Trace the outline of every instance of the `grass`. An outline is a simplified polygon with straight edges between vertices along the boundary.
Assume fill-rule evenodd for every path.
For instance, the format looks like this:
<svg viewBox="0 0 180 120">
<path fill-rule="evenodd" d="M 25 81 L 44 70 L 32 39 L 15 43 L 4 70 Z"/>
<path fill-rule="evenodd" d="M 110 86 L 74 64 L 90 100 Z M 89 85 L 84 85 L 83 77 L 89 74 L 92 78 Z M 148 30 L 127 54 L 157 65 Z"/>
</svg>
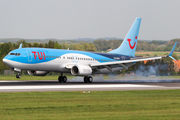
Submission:
<svg viewBox="0 0 180 120">
<path fill-rule="evenodd" d="M 155 56 L 161 56 L 168 55 L 170 51 L 136 51 L 135 56 L 138 56 L 149 57 L 157 55 Z M 178 59 L 180 59 L 180 52 L 173 52 L 177 55 Z M 105 53 L 109 52 L 107 51 L 103 51 Z M 96 51 L 98 52 L 102 52 L 102 51 Z"/>
<path fill-rule="evenodd" d="M 47 76 L 37 76 L 25 75 L 21 75 L 21 78 L 19 79 L 16 78 L 16 75 L 0 75 L 0 80 L 58 80 L 58 77 L 60 76 L 49 76 L 51 75 Z"/>
<path fill-rule="evenodd" d="M 162 79 L 180 79 L 180 76 L 149 76 L 151 77 L 147 76 L 149 77 L 142 76 L 138 77 L 139 76 L 124 76 L 121 74 L 119 75 L 97 75 L 93 76 L 94 80 L 94 81 L 102 79 L 103 80 L 123 80 L 136 79 L 134 80 L 139 79 L 155 80 L 159 79 L 157 80 Z M 9 81 L 27 80 L 58 80 L 59 75 L 58 77 L 58 75 L 54 75 L 40 76 L 23 75 L 22 74 L 20 79 L 17 79 L 15 75 L 0 75 L 0 81 L 8 80 Z M 82 80 L 83 83 L 83 77 L 78 77 L 70 75 L 69 75 L 67 76 L 68 80 L 72 80 L 73 82 L 73 78 L 74 79 Z"/>
<path fill-rule="evenodd" d="M 16 78 L 16 75 L 0 75 L 0 81 L 5 80 L 15 80 L 13 81 L 22 80 L 58 80 L 59 75 L 58 77 L 58 75 L 53 75 L 41 76 L 37 76 L 25 75 L 21 75 L 21 78 L 19 79 Z M 68 79 L 72 79 L 77 77 L 76 76 L 68 75 L 67 74 Z"/>
<path fill-rule="evenodd" d="M 133 79 L 137 80 L 135 79 L 145 79 L 150 80 L 150 79 L 154 80 L 159 79 L 180 79 L 180 76 L 149 76 L 151 77 L 147 76 L 149 77 L 142 76 L 138 77 L 139 76 L 124 76 L 121 74 L 119 75 L 97 75 L 93 76 L 95 82 L 96 79 L 100 80 L 98 79 L 107 80 L 120 80 Z M 17 79 L 15 75 L 0 75 L 0 81 L 8 80 L 9 81 L 27 80 L 58 80 L 59 75 L 58 77 L 58 75 L 54 75 L 40 76 L 23 75 L 22 74 L 20 79 Z M 72 82 L 74 78 L 75 79 L 82 80 L 83 83 L 83 77 L 79 78 L 81 77 L 71 76 L 73 75 L 67 75 L 68 80 L 72 80 Z"/>
<path fill-rule="evenodd" d="M 0 93 L 0 119 L 12 119 L 10 120 L 17 119 L 59 119 L 63 120 L 64 119 L 83 120 L 96 119 L 100 120 L 109 119 L 143 119 L 180 119 L 180 90 L 153 90 L 151 91 L 112 91 L 100 92 L 94 91 L 89 93 L 77 92 L 32 92 L 10 93 Z"/>
<path fill-rule="evenodd" d="M 144 56 L 144 57 L 157 55 L 158 56 L 162 56 L 170 54 L 169 53 L 169 51 L 165 52 L 155 51 L 136 51 L 135 56 Z M 180 60 L 180 52 L 174 52 L 177 56 Z"/>
</svg>

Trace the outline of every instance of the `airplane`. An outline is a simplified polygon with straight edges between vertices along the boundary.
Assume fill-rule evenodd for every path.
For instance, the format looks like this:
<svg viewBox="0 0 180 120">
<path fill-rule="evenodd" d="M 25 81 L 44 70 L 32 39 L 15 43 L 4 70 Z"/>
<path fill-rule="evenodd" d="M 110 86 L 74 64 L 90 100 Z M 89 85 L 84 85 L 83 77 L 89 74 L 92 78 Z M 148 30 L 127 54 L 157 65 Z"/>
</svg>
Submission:
<svg viewBox="0 0 180 120">
<path fill-rule="evenodd" d="M 67 82 L 67 77 L 62 75 L 64 74 L 62 73 L 70 73 L 75 76 L 84 76 L 84 81 L 85 83 L 89 83 L 93 82 L 92 74 L 106 74 L 120 71 L 124 69 L 128 69 L 129 67 L 133 65 L 137 62 L 147 60 L 151 60 L 160 59 L 164 57 L 169 57 L 173 59 L 172 55 L 176 46 L 177 42 L 176 42 L 168 56 L 163 56 L 151 57 L 141 58 L 135 57 L 135 52 L 136 50 L 139 31 L 140 28 L 141 18 L 137 17 L 131 27 L 122 43 L 118 48 L 111 51 L 107 53 L 89 52 L 85 51 L 67 50 L 60 49 L 40 48 L 22 48 L 22 44 L 20 44 L 19 48 L 14 50 L 10 52 L 3 58 L 3 62 L 11 68 L 11 70 L 15 71 L 17 72 L 16 77 L 17 78 L 21 78 L 21 73 L 20 75 L 21 70 L 27 70 L 28 75 L 40 76 L 44 76 L 48 74 L 50 72 L 58 72 L 62 74 L 58 77 L 58 82 Z"/>
</svg>

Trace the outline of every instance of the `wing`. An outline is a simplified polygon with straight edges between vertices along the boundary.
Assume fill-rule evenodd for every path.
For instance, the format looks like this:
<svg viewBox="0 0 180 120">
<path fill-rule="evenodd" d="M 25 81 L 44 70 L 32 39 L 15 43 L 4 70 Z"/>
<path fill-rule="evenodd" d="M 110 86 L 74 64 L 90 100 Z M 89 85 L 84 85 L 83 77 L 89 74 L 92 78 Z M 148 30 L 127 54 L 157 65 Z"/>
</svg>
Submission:
<svg viewBox="0 0 180 120">
<path fill-rule="evenodd" d="M 112 71 L 112 66 L 117 66 L 115 67 L 121 66 L 125 68 L 125 69 L 129 69 L 127 68 L 136 62 L 144 61 L 147 60 L 151 60 L 162 59 L 164 57 L 169 57 L 173 59 L 174 60 L 175 60 L 172 56 L 173 53 L 175 49 L 175 47 L 177 43 L 178 42 L 176 42 L 173 47 L 169 54 L 170 55 L 164 56 L 151 57 L 141 58 L 132 58 L 129 60 L 118 61 L 110 62 L 101 63 L 91 64 L 90 66 L 93 68 L 98 68 L 96 69 L 101 68 L 106 68 L 111 71 Z"/>
<path fill-rule="evenodd" d="M 112 62 L 100 63 L 96 64 L 92 64 L 90 65 L 92 68 L 97 70 L 100 71 L 99 69 L 106 68 L 110 71 L 113 72 L 112 68 L 119 67 L 123 67 L 124 69 L 128 69 L 128 67 L 129 67 L 134 64 L 135 64 L 135 62 L 143 61 L 147 60 L 151 60 L 160 59 L 164 57 L 167 57 L 165 56 L 157 56 L 159 57 L 155 57 L 141 58 L 136 58 L 129 60 L 118 61 Z"/>
<path fill-rule="evenodd" d="M 152 57 L 140 58 L 132 58 L 134 59 L 120 61 L 110 62 L 101 63 L 93 64 L 89 65 L 92 67 L 104 66 L 111 65 L 116 65 L 128 63 L 133 63 L 141 61 L 150 60 L 161 59 L 163 57 L 167 57 L 165 56 L 160 56 L 156 57 Z"/>
</svg>

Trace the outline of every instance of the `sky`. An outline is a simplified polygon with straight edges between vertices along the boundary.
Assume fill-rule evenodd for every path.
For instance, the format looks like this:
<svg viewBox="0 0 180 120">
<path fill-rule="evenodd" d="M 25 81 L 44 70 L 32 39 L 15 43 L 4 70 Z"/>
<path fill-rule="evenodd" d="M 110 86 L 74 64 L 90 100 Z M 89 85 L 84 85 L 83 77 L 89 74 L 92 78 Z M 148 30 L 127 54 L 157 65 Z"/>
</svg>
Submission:
<svg viewBox="0 0 180 120">
<path fill-rule="evenodd" d="M 140 17 L 142 18 L 139 36 L 139 39 L 144 40 L 170 40 L 176 38 L 180 38 L 180 6 L 180 0 L 0 0 L 0 38 L 13 38 L 36 39 L 46 39 L 50 38 L 61 39 L 93 38 L 113 37 L 120 38 L 124 38 L 130 28 L 136 17 Z"/>
</svg>

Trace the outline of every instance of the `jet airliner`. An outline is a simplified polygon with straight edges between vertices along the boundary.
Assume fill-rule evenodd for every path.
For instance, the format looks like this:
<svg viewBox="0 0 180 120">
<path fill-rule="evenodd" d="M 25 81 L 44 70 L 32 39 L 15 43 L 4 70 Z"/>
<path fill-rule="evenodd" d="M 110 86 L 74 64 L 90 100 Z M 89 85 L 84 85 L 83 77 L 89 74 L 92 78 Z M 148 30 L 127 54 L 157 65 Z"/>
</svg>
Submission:
<svg viewBox="0 0 180 120">
<path fill-rule="evenodd" d="M 174 50 L 177 43 L 176 42 L 168 56 L 163 56 L 143 58 L 139 58 L 135 57 L 135 53 L 137 45 L 138 36 L 140 27 L 141 20 L 142 19 L 137 17 L 131 27 L 125 38 L 122 43 L 118 48 L 111 51 L 107 53 L 89 52 L 85 51 L 67 50 L 58 49 L 38 48 L 22 48 L 22 43 L 19 47 L 19 49 L 16 49 L 12 51 L 7 55 L 3 58 L 3 62 L 11 68 L 11 69 L 19 73 L 15 76 L 20 79 L 21 75 L 20 74 L 21 70 L 27 70 L 27 71 L 29 75 L 40 76 L 44 76 L 53 71 L 54 72 L 58 72 L 62 74 L 58 77 L 58 82 L 65 82 L 67 81 L 67 77 L 62 75 L 64 74 L 62 73 L 70 73 L 75 76 L 84 76 L 84 82 L 86 83 L 90 83 L 93 81 L 92 74 L 106 74 L 119 71 L 125 69 L 127 69 L 134 64 L 139 61 L 150 60 L 160 59 L 163 57 L 170 57 L 173 59 L 172 55 Z"/>
</svg>

